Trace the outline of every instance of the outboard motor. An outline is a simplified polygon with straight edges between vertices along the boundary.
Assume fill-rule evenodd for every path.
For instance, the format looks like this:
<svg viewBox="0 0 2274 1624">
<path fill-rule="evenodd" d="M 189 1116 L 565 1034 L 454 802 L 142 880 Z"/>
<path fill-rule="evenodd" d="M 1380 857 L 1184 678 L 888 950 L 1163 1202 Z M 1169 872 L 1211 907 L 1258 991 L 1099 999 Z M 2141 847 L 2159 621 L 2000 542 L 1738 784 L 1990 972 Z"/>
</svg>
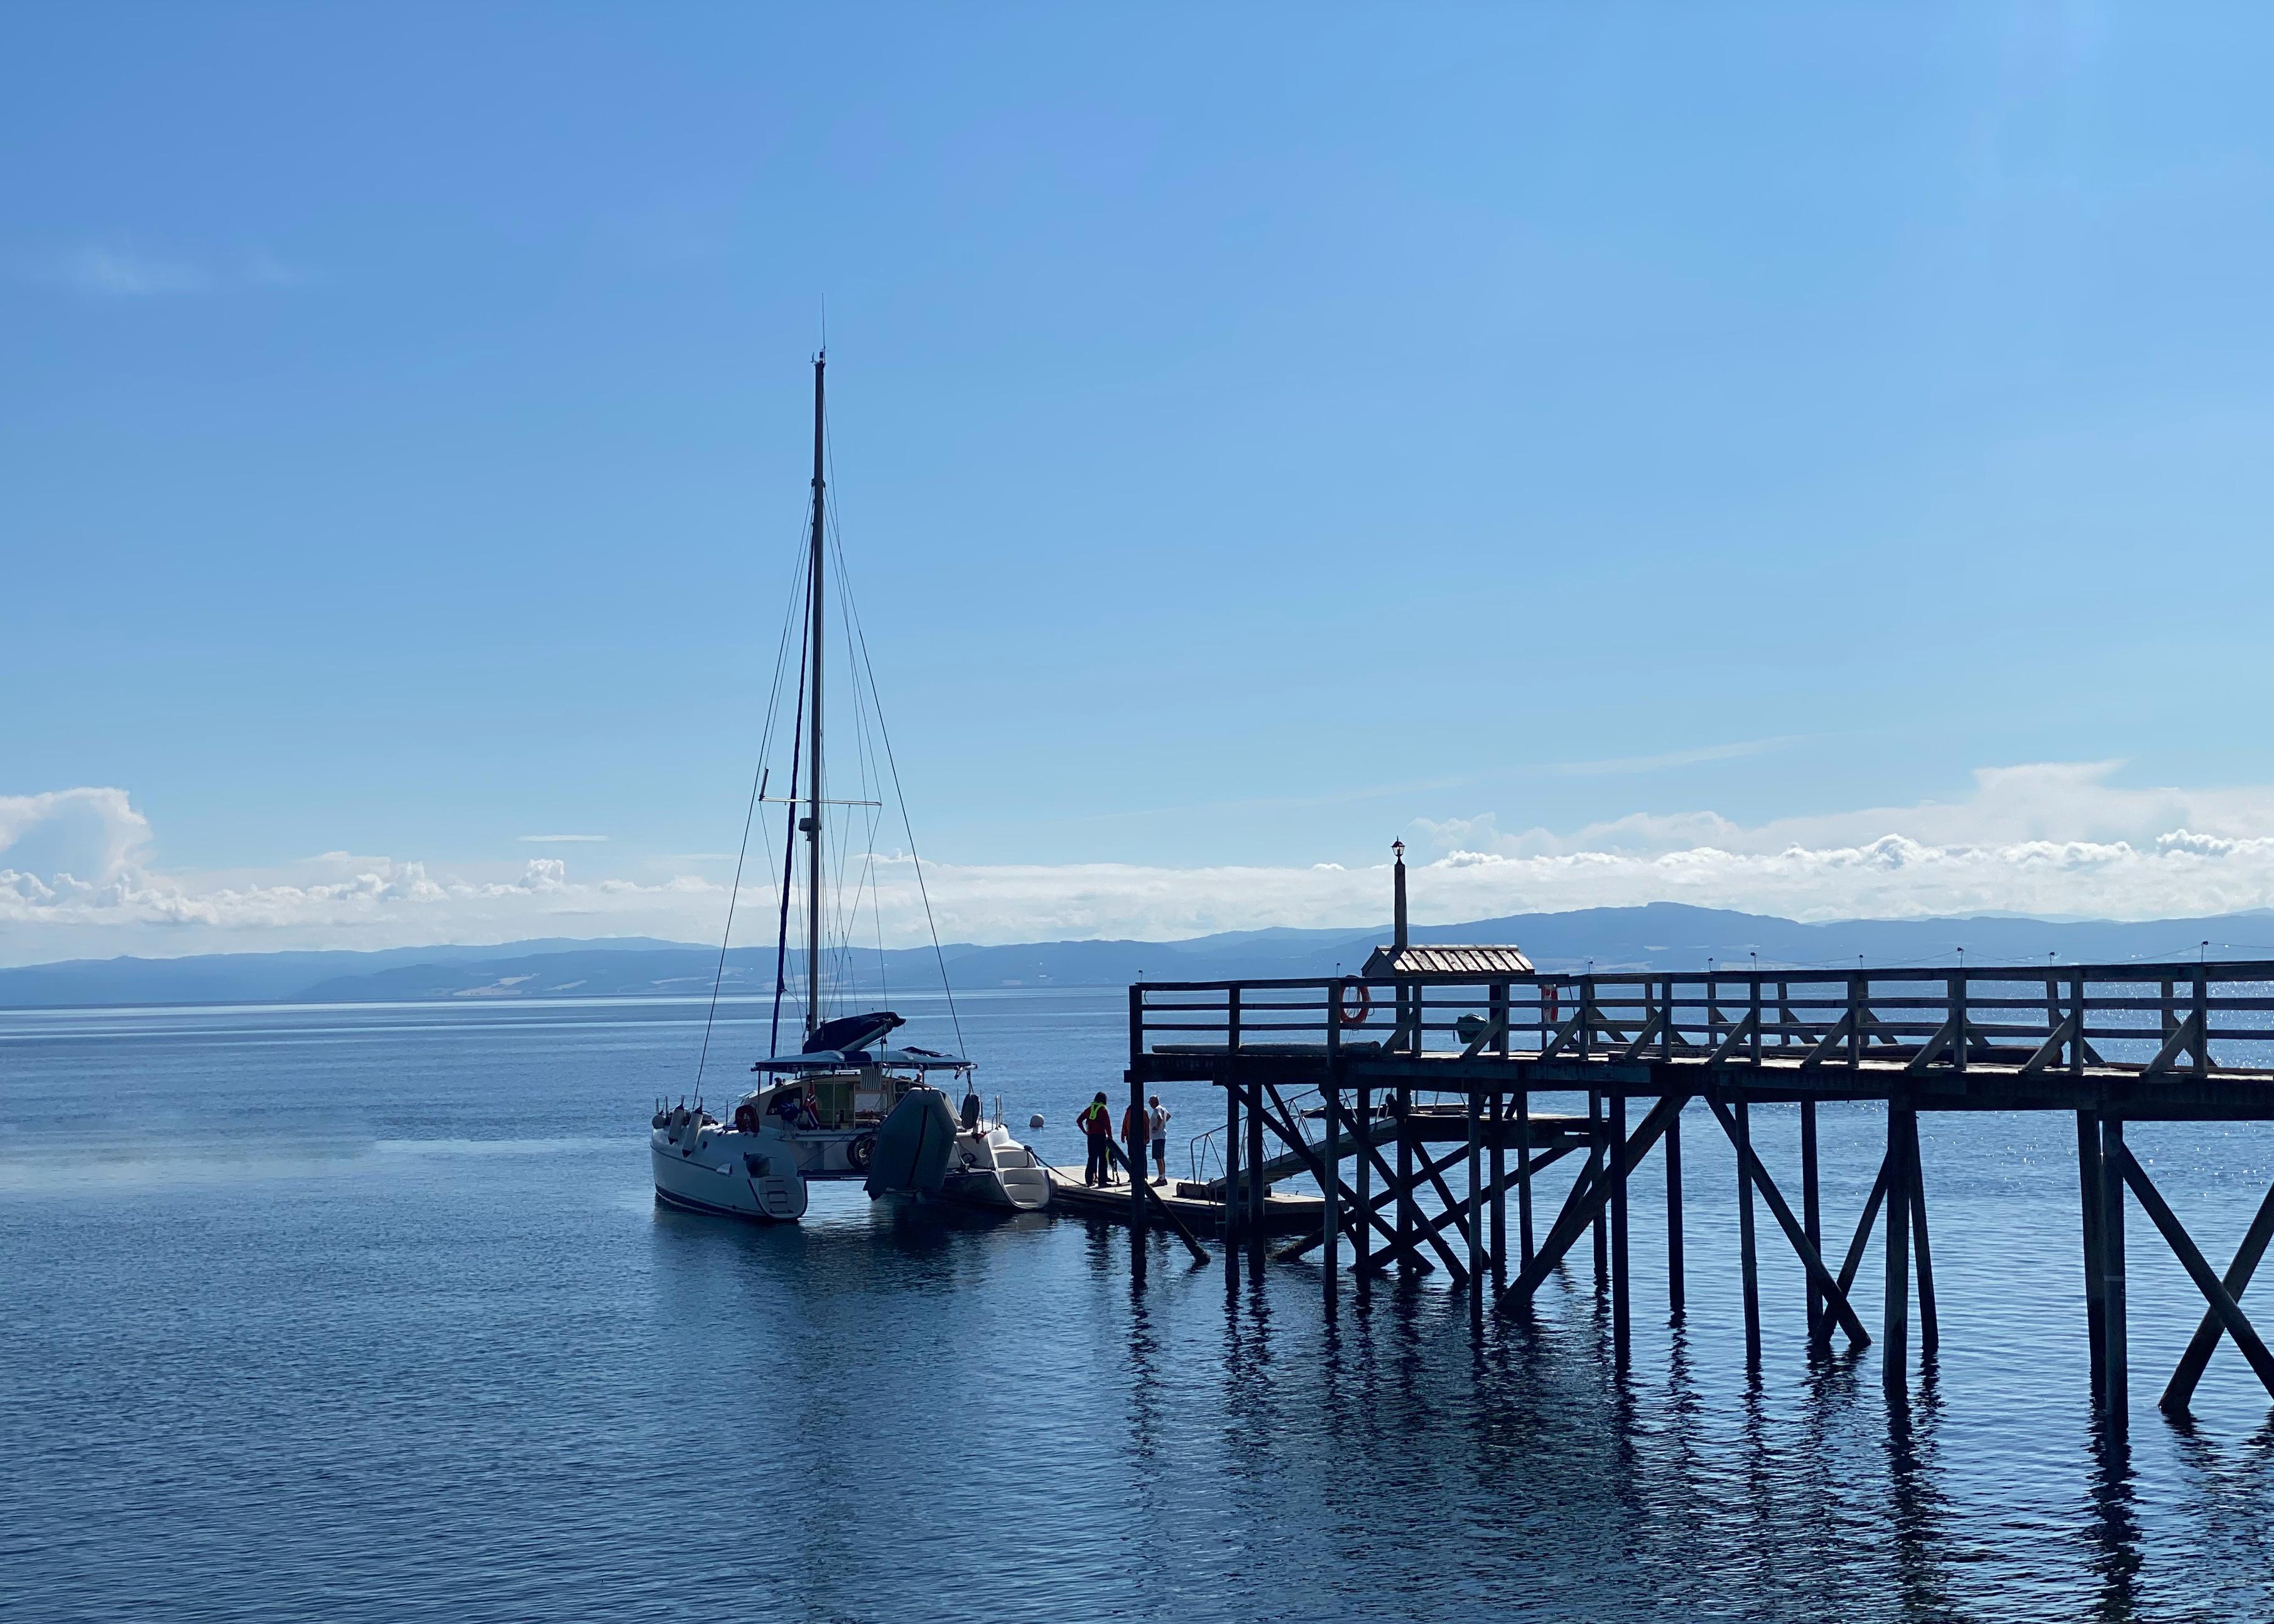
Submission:
<svg viewBox="0 0 2274 1624">
<path fill-rule="evenodd" d="M 871 1198 L 896 1191 L 937 1196 L 945 1180 L 956 1132 L 954 1116 L 943 1092 L 926 1084 L 910 1087 L 876 1132 L 873 1155 L 865 1186 Z"/>
</svg>

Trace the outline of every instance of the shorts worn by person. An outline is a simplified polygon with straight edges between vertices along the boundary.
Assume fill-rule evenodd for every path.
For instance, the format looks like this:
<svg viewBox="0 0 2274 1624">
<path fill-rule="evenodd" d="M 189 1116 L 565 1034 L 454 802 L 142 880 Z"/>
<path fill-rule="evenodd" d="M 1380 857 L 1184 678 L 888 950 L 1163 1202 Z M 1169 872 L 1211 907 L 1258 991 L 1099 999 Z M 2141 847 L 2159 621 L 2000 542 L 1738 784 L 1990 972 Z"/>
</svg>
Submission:
<svg viewBox="0 0 2274 1624">
<path fill-rule="evenodd" d="M 1166 1157 L 1167 1129 L 1171 1115 L 1162 1104 L 1158 1095 L 1150 1096 L 1148 1116 L 1148 1132 L 1156 1176 L 1152 1182 L 1157 1185 L 1166 1183 Z"/>
</svg>

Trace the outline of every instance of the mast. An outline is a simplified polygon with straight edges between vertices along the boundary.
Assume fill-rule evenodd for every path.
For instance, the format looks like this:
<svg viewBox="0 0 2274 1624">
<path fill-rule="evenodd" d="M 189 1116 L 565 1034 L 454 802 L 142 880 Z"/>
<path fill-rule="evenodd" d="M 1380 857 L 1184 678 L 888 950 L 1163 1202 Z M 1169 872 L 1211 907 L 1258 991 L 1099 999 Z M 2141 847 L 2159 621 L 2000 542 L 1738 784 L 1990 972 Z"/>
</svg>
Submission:
<svg viewBox="0 0 2274 1624">
<path fill-rule="evenodd" d="M 820 995 L 823 787 L 823 655 L 825 562 L 825 350 L 817 352 L 814 364 L 814 449 L 809 568 L 810 631 L 809 813 L 804 823 L 809 843 L 807 1005 L 806 1031 L 809 1037 L 820 1022 Z"/>
</svg>

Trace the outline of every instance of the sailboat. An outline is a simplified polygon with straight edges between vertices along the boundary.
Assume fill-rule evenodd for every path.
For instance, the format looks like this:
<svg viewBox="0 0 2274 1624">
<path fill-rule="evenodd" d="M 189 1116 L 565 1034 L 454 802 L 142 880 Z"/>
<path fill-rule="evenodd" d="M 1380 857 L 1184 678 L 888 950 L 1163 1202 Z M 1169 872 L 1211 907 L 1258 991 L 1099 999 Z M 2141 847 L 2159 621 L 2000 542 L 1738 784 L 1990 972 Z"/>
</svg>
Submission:
<svg viewBox="0 0 2274 1624">
<path fill-rule="evenodd" d="M 855 990 L 849 973 L 830 981 L 826 919 L 849 919 L 860 905 L 825 914 L 825 835 L 831 810 L 879 807 L 877 800 L 832 801 L 825 794 L 825 590 L 827 579 L 825 350 L 815 356 L 811 506 L 797 626 L 802 646 L 787 795 L 770 799 L 764 748 L 742 847 L 760 804 L 786 806 L 770 1052 L 749 1068 L 759 1078 L 720 1121 L 703 1108 L 700 1086 L 734 924 L 731 899 L 693 1103 L 659 1104 L 651 1118 L 651 1160 L 657 1199 L 677 1209 L 767 1222 L 795 1222 L 806 1214 L 811 1182 L 861 1180 L 871 1196 L 904 1196 L 1026 1211 L 1046 1206 L 1051 1184 L 1043 1164 L 985 1110 L 974 1082 L 975 1064 L 960 1054 L 892 1041 L 905 1020 L 888 1008 L 830 1012 Z M 781 1028 L 791 944 L 791 904 L 799 867 L 803 868 L 802 1038 L 794 1052 L 782 1053 Z M 850 648 L 858 719 L 866 649 Z M 960 1107 L 940 1083 L 961 1086 Z M 875 764 L 873 749 L 859 752 L 864 770 Z M 945 986 L 945 962 L 932 941 Z"/>
</svg>

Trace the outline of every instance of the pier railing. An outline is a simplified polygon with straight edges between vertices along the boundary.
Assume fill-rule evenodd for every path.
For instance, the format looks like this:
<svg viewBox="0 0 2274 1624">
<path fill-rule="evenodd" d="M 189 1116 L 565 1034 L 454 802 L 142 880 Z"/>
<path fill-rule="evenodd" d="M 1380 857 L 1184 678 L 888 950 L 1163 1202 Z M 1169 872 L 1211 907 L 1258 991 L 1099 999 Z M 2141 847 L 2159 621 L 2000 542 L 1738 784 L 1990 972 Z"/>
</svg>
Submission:
<svg viewBox="0 0 2274 1624">
<path fill-rule="evenodd" d="M 1859 1071 L 2097 1074 L 2274 1079 L 2274 961 L 2139 965 L 1757 970 L 1540 975 L 1487 982 L 1367 981 L 1354 977 L 1140 983 L 1130 989 L 1130 1057 L 1134 1067 L 1149 1056 L 1314 1055 L 1332 1046 L 1347 1060 L 1397 1056 Z"/>
</svg>

